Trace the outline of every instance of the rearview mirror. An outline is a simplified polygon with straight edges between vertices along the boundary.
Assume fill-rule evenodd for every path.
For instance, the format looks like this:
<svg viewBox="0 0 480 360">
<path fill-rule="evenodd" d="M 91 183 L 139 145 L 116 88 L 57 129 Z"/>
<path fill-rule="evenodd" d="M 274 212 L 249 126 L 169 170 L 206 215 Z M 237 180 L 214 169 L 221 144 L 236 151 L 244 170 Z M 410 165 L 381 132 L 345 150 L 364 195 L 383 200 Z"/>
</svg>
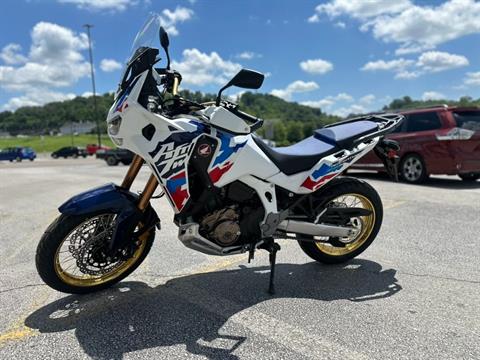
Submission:
<svg viewBox="0 0 480 360">
<path fill-rule="evenodd" d="M 168 34 L 165 29 L 161 25 L 159 34 L 160 38 L 160 42 L 162 47 L 165 51 L 167 58 L 167 69 L 170 69 L 170 58 L 168 49 L 169 45 L 169 39 Z"/>
<path fill-rule="evenodd" d="M 264 79 L 264 75 L 256 71 L 247 69 L 241 69 L 218 93 L 216 101 L 216 105 L 219 106 L 221 98 L 221 93 L 226 89 L 232 86 L 236 86 L 241 88 L 252 89 L 257 89 L 261 87 L 263 83 Z"/>
</svg>

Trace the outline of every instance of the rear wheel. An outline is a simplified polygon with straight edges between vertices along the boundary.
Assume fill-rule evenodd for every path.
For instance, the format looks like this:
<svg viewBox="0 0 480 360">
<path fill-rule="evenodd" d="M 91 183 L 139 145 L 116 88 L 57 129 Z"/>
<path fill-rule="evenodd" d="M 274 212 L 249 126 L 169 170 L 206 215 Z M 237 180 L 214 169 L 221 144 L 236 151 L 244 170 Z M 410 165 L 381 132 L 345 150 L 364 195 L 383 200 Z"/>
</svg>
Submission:
<svg viewBox="0 0 480 360">
<path fill-rule="evenodd" d="M 480 173 L 467 173 L 465 174 L 460 174 L 458 175 L 463 181 L 468 182 L 474 182 L 479 179 L 480 179 Z"/>
<path fill-rule="evenodd" d="M 378 193 L 368 184 L 360 180 L 345 178 L 344 182 L 340 182 L 323 193 L 313 196 L 321 198 L 318 211 L 322 211 L 326 207 L 362 208 L 370 211 L 370 215 L 351 218 L 348 226 L 352 226 L 356 229 L 356 233 L 350 237 L 346 238 L 318 238 L 319 242 L 305 241 L 299 240 L 299 244 L 303 251 L 314 260 L 327 264 L 331 264 L 342 263 L 355 257 L 367 249 L 376 237 L 381 225 L 383 217 L 383 207 Z"/>
<path fill-rule="evenodd" d="M 409 183 L 421 183 L 425 181 L 428 177 L 428 176 L 425 164 L 423 160 L 419 155 L 415 154 L 407 154 L 402 160 L 400 164 L 400 174 L 403 180 Z"/>
<path fill-rule="evenodd" d="M 133 248 L 119 249 L 114 256 L 106 255 L 106 247 L 113 233 L 116 215 L 112 213 L 102 213 L 79 216 L 61 215 L 51 224 L 44 234 L 37 248 L 36 259 L 37 271 L 44 282 L 52 288 L 62 292 L 71 293 L 89 293 L 106 288 L 120 281 L 134 271 L 143 261 L 151 248 L 155 234 L 155 227 L 139 237 Z"/>
</svg>

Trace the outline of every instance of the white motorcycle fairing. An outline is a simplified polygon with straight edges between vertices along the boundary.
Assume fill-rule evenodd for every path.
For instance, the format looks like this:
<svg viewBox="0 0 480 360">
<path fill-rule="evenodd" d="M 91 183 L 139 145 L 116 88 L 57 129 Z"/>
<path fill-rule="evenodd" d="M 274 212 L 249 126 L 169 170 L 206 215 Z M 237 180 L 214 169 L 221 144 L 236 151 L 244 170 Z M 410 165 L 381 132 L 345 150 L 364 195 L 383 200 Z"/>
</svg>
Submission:
<svg viewBox="0 0 480 360">
<path fill-rule="evenodd" d="M 240 128 L 245 129 L 248 125 L 241 119 L 223 109 L 214 105 L 197 112 L 196 116 L 184 115 L 171 118 L 149 111 L 138 102 L 138 98 L 148 73 L 147 70 L 137 77 L 126 91 L 112 106 L 108 115 L 108 123 L 121 123 L 113 132 L 109 126 L 110 136 L 115 143 L 141 156 L 150 167 L 167 195 L 176 214 L 183 210 L 190 198 L 188 164 L 191 158 L 213 154 L 207 170 L 209 178 L 215 187 L 221 188 L 237 180 L 255 189 L 265 209 L 265 214 L 261 228 L 265 228 L 265 222 L 269 216 L 277 215 L 281 212 L 277 207 L 275 185 L 296 194 L 306 194 L 316 191 L 377 145 L 380 136 L 371 137 L 349 149 L 342 149 L 321 158 L 311 167 L 295 174 L 288 175 L 281 171 L 260 147 L 252 134 L 240 135 L 231 134 Z M 198 140 L 207 137 L 213 141 L 212 147 L 204 146 L 196 153 L 192 153 Z M 321 146 L 322 140 L 312 138 L 308 141 Z M 228 112 L 228 122 L 217 118 Z M 267 224 L 270 231 L 265 231 L 264 236 L 272 233 L 271 224 Z M 218 122 L 222 124 L 223 130 L 217 127 Z M 217 120 L 212 123 L 212 117 Z M 147 131 L 152 135 L 146 136 Z"/>
</svg>

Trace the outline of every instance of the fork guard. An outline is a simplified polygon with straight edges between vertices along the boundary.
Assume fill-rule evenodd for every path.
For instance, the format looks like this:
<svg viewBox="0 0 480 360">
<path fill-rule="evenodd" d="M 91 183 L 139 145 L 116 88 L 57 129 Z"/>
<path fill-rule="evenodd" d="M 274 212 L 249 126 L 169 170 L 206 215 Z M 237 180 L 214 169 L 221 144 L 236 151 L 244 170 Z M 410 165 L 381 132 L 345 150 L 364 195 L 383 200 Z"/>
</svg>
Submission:
<svg viewBox="0 0 480 360">
<path fill-rule="evenodd" d="M 133 239 L 134 240 L 160 222 L 158 216 L 150 205 L 144 212 L 138 209 L 137 205 L 138 195 L 124 189 L 111 183 L 87 191 L 74 196 L 61 205 L 58 210 L 63 214 L 71 216 L 76 216 L 101 213 L 101 212 L 117 214 L 114 232 L 108 247 L 109 251 L 114 254 L 116 250 L 123 247 L 131 240 L 136 228 L 141 221 L 143 225 L 142 228 Z"/>
</svg>

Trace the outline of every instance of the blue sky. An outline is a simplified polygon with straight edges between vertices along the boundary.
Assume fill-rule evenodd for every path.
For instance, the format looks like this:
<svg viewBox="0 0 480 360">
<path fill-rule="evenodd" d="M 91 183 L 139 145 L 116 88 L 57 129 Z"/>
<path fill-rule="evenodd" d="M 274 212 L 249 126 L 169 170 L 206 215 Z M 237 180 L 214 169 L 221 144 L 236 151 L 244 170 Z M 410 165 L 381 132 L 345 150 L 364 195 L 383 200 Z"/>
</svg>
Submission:
<svg viewBox="0 0 480 360">
<path fill-rule="evenodd" d="M 240 66 L 256 69 L 268 75 L 260 91 L 320 108 L 327 112 L 341 115 L 378 109 L 396 97 L 408 95 L 414 98 L 434 99 L 443 98 L 456 99 L 464 95 L 480 98 L 480 2 L 473 0 L 424 1 L 406 0 L 339 0 L 317 1 L 253 0 L 233 1 L 199 0 L 195 1 L 95 0 L 8 0 L 2 2 L 0 24 L 0 110 L 13 110 L 19 106 L 41 104 L 91 92 L 86 41 L 82 24 L 94 24 L 92 31 L 97 88 L 100 93 L 115 89 L 121 70 L 121 64 L 127 59 L 134 36 L 151 11 L 158 12 L 171 35 L 171 52 L 174 63 L 184 76 L 184 88 L 214 93 Z M 239 89 L 231 89 L 230 94 L 238 93 Z"/>
</svg>

